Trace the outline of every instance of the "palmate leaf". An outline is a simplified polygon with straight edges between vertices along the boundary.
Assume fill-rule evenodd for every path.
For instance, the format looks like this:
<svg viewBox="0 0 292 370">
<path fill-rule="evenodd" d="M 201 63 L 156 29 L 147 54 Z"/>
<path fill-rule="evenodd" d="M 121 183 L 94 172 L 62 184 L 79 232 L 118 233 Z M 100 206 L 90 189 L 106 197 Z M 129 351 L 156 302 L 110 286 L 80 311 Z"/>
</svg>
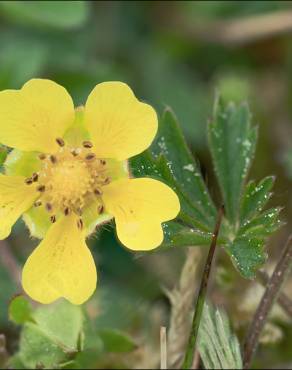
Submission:
<svg viewBox="0 0 292 370">
<path fill-rule="evenodd" d="M 176 118 L 171 110 L 168 107 L 163 114 L 160 121 L 158 138 L 150 149 L 140 155 L 133 157 L 130 161 L 130 167 L 132 172 L 135 177 L 148 177 L 155 178 L 166 183 L 176 192 L 180 199 L 181 207 L 181 211 L 178 219 L 187 224 L 192 225 L 192 240 L 188 239 L 191 245 L 201 245 L 202 241 L 205 240 L 204 244 L 210 240 L 210 233 L 216 220 L 216 209 L 210 196 L 197 164 L 188 147 L 184 139 Z M 183 246 L 187 246 L 184 234 L 190 231 L 190 228 L 181 226 L 179 222 L 171 221 L 164 224 L 164 231 L 165 237 L 162 247 Z"/>
<path fill-rule="evenodd" d="M 185 141 L 177 120 L 173 112 L 168 107 L 164 112 L 159 127 L 158 137 L 152 148 L 155 155 L 164 157 L 172 175 L 175 181 L 187 200 L 199 211 L 202 218 L 209 227 L 213 227 L 217 212 L 203 179 L 199 168 Z"/>
<path fill-rule="evenodd" d="M 242 361 L 239 343 L 237 337 L 231 332 L 228 317 L 224 312 L 205 304 L 205 305 L 199 332 L 199 350 L 205 369 L 242 369 Z"/>
<path fill-rule="evenodd" d="M 208 133 L 209 145 L 211 152 L 215 171 L 217 176 L 225 207 L 226 212 L 226 216 L 232 225 L 236 225 L 238 218 L 238 211 L 243 187 L 255 150 L 257 135 L 257 129 L 250 124 L 251 116 L 247 105 L 243 104 L 238 107 L 231 103 L 226 106 L 219 97 L 215 103 L 214 116 L 208 127 Z"/>
<path fill-rule="evenodd" d="M 226 212 L 221 229 L 218 242 L 230 256 L 235 266 L 244 278 L 253 278 L 257 269 L 264 263 L 267 257 L 264 248 L 267 237 L 278 229 L 281 224 L 279 217 L 280 208 L 274 208 L 267 211 L 263 211 L 271 195 L 271 191 L 274 181 L 274 177 L 267 177 L 258 183 L 252 181 L 247 185 L 245 184 L 249 169 L 254 156 L 257 136 L 257 128 L 251 125 L 251 115 L 246 104 L 237 105 L 224 103 L 219 97 L 215 103 L 214 115 L 208 127 L 208 139 L 214 167 Z M 196 162 L 188 148 L 175 117 L 170 109 L 166 109 L 160 120 L 158 137 L 150 149 L 129 161 L 134 177 L 152 177 L 164 182 L 174 189 L 180 199 L 181 211 L 177 219 L 164 224 L 164 242 L 161 248 L 192 246 L 206 246 L 210 245 L 217 212 Z"/>
<path fill-rule="evenodd" d="M 260 181 L 258 185 L 252 180 L 246 187 L 246 189 L 241 201 L 239 217 L 240 219 L 240 225 L 243 225 L 247 221 L 257 214 L 262 211 L 263 208 L 266 204 L 270 198 L 272 193 L 270 192 L 273 186 L 275 178 L 273 176 L 269 176 Z"/>
<path fill-rule="evenodd" d="M 246 177 L 254 155 L 256 144 L 257 128 L 251 126 L 251 115 L 246 104 L 237 105 L 224 103 L 219 97 L 215 102 L 214 116 L 208 127 L 208 138 L 214 166 L 226 210 L 226 217 L 229 230 L 226 236 L 229 240 L 225 245 L 225 249 L 231 257 L 234 264 L 242 275 L 246 278 L 253 278 L 256 270 L 265 262 L 267 256 L 264 250 L 266 238 L 281 226 L 279 217 L 280 208 L 276 208 L 263 212 L 263 209 L 270 198 L 274 177 L 267 177 L 258 183 L 252 182 L 245 186 Z"/>
</svg>

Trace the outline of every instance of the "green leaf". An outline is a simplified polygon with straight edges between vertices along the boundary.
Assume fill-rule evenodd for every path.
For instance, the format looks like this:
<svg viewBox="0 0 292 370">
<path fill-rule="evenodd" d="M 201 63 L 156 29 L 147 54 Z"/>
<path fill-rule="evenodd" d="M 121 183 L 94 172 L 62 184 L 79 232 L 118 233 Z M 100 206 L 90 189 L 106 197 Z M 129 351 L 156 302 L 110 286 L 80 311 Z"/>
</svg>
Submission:
<svg viewBox="0 0 292 370">
<path fill-rule="evenodd" d="M 225 240 L 224 247 L 231 257 L 232 261 L 243 277 L 248 278 L 254 278 L 256 270 L 266 261 L 266 255 L 264 251 L 264 247 L 267 237 L 277 230 L 282 223 L 279 219 L 280 208 L 275 208 L 262 212 L 271 195 L 271 191 L 274 181 L 274 177 L 266 177 L 257 184 L 253 181 L 245 186 L 245 181 L 254 155 L 257 136 L 257 128 L 251 126 L 251 117 L 247 104 L 242 104 L 237 106 L 232 103 L 226 104 L 219 96 L 215 103 L 214 116 L 208 127 L 209 144 L 215 171 L 217 176 L 226 211 L 226 215 L 221 232 Z"/>
<path fill-rule="evenodd" d="M 167 247 L 178 247 L 177 240 L 174 240 L 176 235 L 180 235 L 180 233 L 186 232 L 190 229 L 186 227 L 175 221 L 171 221 L 163 223 L 164 239 L 163 243 L 160 248 Z"/>
<path fill-rule="evenodd" d="M 0 167 L 2 167 L 6 159 L 8 152 L 7 147 L 6 147 L 2 145 L 0 145 Z"/>
<path fill-rule="evenodd" d="M 257 214 L 262 211 L 263 208 L 266 204 L 270 198 L 271 194 L 271 190 L 273 186 L 275 178 L 272 176 L 264 178 L 262 181 L 260 181 L 258 185 L 252 180 L 247 186 L 244 194 L 242 198 L 240 209 L 240 224 L 243 225 L 246 221 L 250 219 Z"/>
<path fill-rule="evenodd" d="M 266 211 L 257 217 L 253 218 L 252 220 L 248 221 L 239 229 L 238 233 L 239 237 L 243 235 L 249 237 L 265 237 L 269 235 L 278 229 L 283 223 L 279 220 L 279 214 L 283 208 L 277 207 L 279 208 L 273 208 Z"/>
<path fill-rule="evenodd" d="M 59 343 L 65 349 L 69 352 L 78 350 L 78 342 L 80 334 L 82 330 L 83 320 L 83 315 L 80 307 L 72 304 L 64 300 L 60 300 L 55 304 L 47 306 L 42 306 L 35 311 L 34 316 L 36 323 L 42 331 L 54 341 Z"/>
<path fill-rule="evenodd" d="M 188 201 L 199 211 L 202 218 L 209 226 L 213 227 L 216 216 L 216 210 L 203 179 L 199 168 L 186 143 L 174 113 L 168 108 L 164 112 L 160 121 L 158 136 L 152 149 L 156 156 L 163 156 L 177 186 L 185 196 Z"/>
<path fill-rule="evenodd" d="M 119 331 L 115 330 L 108 329 L 104 329 L 99 332 L 99 335 L 103 342 L 104 346 L 104 350 L 107 352 L 130 352 L 137 348 L 137 346 L 135 342 L 127 335 Z"/>
<path fill-rule="evenodd" d="M 267 258 L 266 254 L 264 252 L 264 248 L 265 240 L 262 238 L 253 238 L 246 236 L 241 236 L 243 237 L 238 237 L 228 244 L 225 249 L 230 254 L 232 261 L 243 277 L 249 279 L 253 279 L 255 275 L 255 271 L 264 264 Z"/>
<path fill-rule="evenodd" d="M 215 103 L 214 117 L 208 128 L 209 143 L 215 171 L 217 176 L 225 206 L 226 212 L 219 235 L 218 244 L 224 247 L 241 275 L 246 278 L 253 278 L 257 269 L 265 262 L 266 258 L 264 247 L 267 237 L 277 230 L 282 223 L 279 219 L 280 208 L 275 208 L 262 212 L 271 195 L 271 191 L 274 181 L 274 177 L 267 177 L 257 184 L 252 181 L 245 187 L 246 177 L 254 155 L 257 136 L 257 128 L 251 126 L 249 109 L 246 104 L 237 105 L 224 103 L 222 99 L 218 98 Z M 181 211 L 177 220 L 173 220 L 164 224 L 164 241 L 161 248 L 192 246 L 205 246 L 210 245 L 217 212 L 212 202 L 197 165 L 185 142 L 175 117 L 171 111 L 167 109 L 160 120 L 158 137 L 151 149 L 134 158 L 130 161 L 134 176 L 139 177 L 148 176 L 164 182 L 176 192 L 180 199 Z"/>
<path fill-rule="evenodd" d="M 215 220 L 216 210 L 205 185 L 197 165 L 187 146 L 174 114 L 168 109 L 166 109 L 160 121 L 158 138 L 152 148 L 152 154 L 149 150 L 129 160 L 134 177 L 152 177 L 164 182 L 171 187 L 172 187 L 179 197 L 181 205 L 181 210 L 179 218 L 187 222 L 191 217 L 191 222 L 199 229 L 203 231 L 209 231 L 213 228 Z"/>
<path fill-rule="evenodd" d="M 30 303 L 24 296 L 20 295 L 13 298 L 9 305 L 9 310 L 8 308 L 9 315 L 9 319 L 17 324 L 23 324 L 26 322 L 34 322 L 33 316 L 33 312 L 32 307 Z"/>
<path fill-rule="evenodd" d="M 209 246 L 212 240 L 213 233 L 211 232 L 206 232 L 193 228 L 191 229 L 186 229 L 173 235 L 173 244 L 176 246 Z M 218 241 L 217 239 L 218 244 L 223 244 L 226 242 L 224 239 L 218 238 Z"/>
<path fill-rule="evenodd" d="M 38 366 L 42 365 L 46 368 L 55 368 L 59 362 L 65 361 L 67 356 L 59 344 L 55 342 L 42 331 L 39 327 L 34 324 L 30 323 L 26 323 L 21 333 L 20 342 L 20 351 L 18 355 L 20 361 L 24 364 L 26 369 L 34 369 Z"/>
<path fill-rule="evenodd" d="M 231 332 L 228 317 L 224 312 L 212 308 L 206 304 L 205 305 L 199 332 L 199 350 L 205 369 L 242 369 L 242 361 L 239 342 L 236 336 Z"/>
<path fill-rule="evenodd" d="M 46 368 L 57 368 L 59 363 L 64 363 L 72 359 L 81 349 L 81 344 L 80 340 L 83 328 L 83 315 L 80 306 L 75 306 L 64 300 L 61 300 L 54 304 L 47 306 L 42 306 L 36 309 L 33 313 L 34 322 L 25 321 L 21 334 L 19 350 L 16 356 L 25 366 L 25 368 L 35 368 L 39 363 Z"/>
<path fill-rule="evenodd" d="M 210 229 L 202 219 L 203 217 L 201 213 L 194 205 L 190 204 L 174 179 L 169 167 L 168 167 L 166 158 L 161 155 L 156 159 L 150 151 L 146 151 L 141 154 L 132 158 L 130 164 L 132 172 L 135 177 L 149 177 L 154 178 L 165 183 L 174 190 L 180 199 L 181 211 L 178 217 L 185 222 L 194 225 L 199 229 L 203 231 L 207 231 Z M 169 240 L 164 243 L 164 245 L 168 244 L 172 237 L 170 234 L 174 228 L 167 228 L 167 226 L 163 229 L 169 233 L 165 233 L 165 241 L 168 237 Z M 174 230 L 177 231 L 177 225 Z M 165 223 L 166 225 L 170 223 Z"/>
<path fill-rule="evenodd" d="M 64 1 L 9 1 L 0 1 L 0 11 L 8 17 L 20 23 L 31 25 L 44 26 L 60 29 L 70 29 L 81 26 L 84 24 L 88 16 L 88 4 L 84 1 L 76 1 L 72 2 Z"/>
<path fill-rule="evenodd" d="M 254 155 L 257 136 L 257 129 L 250 124 L 251 116 L 247 105 L 243 104 L 239 106 L 232 104 L 225 105 L 219 97 L 215 103 L 214 116 L 208 127 L 208 132 L 209 144 L 216 173 L 220 187 L 226 211 L 226 216 L 232 225 L 236 225 L 239 217 L 239 207 L 244 183 L 252 160 Z"/>
</svg>

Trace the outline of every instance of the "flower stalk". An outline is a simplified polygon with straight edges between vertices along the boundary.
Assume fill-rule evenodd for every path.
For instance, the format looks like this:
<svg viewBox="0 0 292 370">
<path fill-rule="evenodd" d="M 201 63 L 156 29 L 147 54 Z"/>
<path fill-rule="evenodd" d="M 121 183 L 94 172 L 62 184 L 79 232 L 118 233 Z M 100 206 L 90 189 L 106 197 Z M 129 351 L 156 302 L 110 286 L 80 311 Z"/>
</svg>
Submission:
<svg viewBox="0 0 292 370">
<path fill-rule="evenodd" d="M 281 257 L 272 275 L 267 284 L 265 292 L 262 298 L 251 323 L 245 340 L 244 349 L 244 369 L 249 369 L 254 355 L 258 346 L 259 337 L 266 322 L 268 316 L 272 308 L 280 293 L 280 290 L 291 269 L 292 263 L 292 234 L 288 239 L 283 250 Z"/>
<path fill-rule="evenodd" d="M 217 221 L 215 226 L 209 251 L 204 269 L 199 292 L 197 300 L 194 314 L 192 322 L 191 330 L 187 347 L 183 363 L 182 369 L 191 369 L 193 364 L 200 323 L 204 306 L 208 286 L 209 278 L 216 247 L 218 235 L 219 233 L 224 211 L 224 205 L 219 209 Z"/>
</svg>

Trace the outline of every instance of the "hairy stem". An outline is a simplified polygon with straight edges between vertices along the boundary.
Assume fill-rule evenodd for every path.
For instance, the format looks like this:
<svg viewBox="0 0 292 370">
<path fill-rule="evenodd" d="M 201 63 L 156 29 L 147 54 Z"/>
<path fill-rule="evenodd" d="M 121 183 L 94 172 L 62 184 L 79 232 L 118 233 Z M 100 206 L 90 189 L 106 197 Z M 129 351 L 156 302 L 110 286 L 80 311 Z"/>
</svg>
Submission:
<svg viewBox="0 0 292 370">
<path fill-rule="evenodd" d="M 253 319 L 250 325 L 246 338 L 244 346 L 244 369 L 249 369 L 254 355 L 257 348 L 260 334 L 266 322 L 268 315 L 270 312 L 274 303 L 278 297 L 282 285 L 290 270 L 292 263 L 292 236 L 290 236 L 285 246 L 279 261 L 277 264 L 273 273 L 267 284 L 265 292 L 260 302 Z"/>
<path fill-rule="evenodd" d="M 286 314 L 292 318 L 292 300 L 284 293 L 280 292 L 277 299 L 277 302 L 285 312 Z M 259 281 L 263 284 L 261 285 L 266 286 L 268 283 L 270 279 L 269 275 L 266 272 L 262 271 L 258 271 L 258 273 Z"/>
<path fill-rule="evenodd" d="M 182 368 L 185 369 L 191 369 L 193 364 L 198 334 L 200 323 L 205 301 L 210 273 L 213 259 L 217 242 L 218 235 L 220 230 L 224 209 L 224 207 L 221 207 L 218 214 L 218 218 L 215 227 L 209 251 L 204 270 L 197 300 L 191 328 L 191 330 Z"/>
</svg>

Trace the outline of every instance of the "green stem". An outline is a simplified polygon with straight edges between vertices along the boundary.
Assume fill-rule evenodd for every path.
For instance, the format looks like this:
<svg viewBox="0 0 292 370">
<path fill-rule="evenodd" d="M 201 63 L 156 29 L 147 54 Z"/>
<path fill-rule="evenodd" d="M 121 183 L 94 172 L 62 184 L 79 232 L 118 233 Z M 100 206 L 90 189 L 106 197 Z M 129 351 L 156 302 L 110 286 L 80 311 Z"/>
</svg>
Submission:
<svg viewBox="0 0 292 370">
<path fill-rule="evenodd" d="M 214 255 L 223 215 L 224 211 L 223 205 L 218 212 L 218 218 L 215 226 L 209 251 L 204 270 L 197 300 L 194 313 L 191 330 L 187 347 L 183 363 L 182 369 L 191 369 L 192 367 L 198 334 L 200 323 L 205 301 L 212 262 Z"/>
</svg>

